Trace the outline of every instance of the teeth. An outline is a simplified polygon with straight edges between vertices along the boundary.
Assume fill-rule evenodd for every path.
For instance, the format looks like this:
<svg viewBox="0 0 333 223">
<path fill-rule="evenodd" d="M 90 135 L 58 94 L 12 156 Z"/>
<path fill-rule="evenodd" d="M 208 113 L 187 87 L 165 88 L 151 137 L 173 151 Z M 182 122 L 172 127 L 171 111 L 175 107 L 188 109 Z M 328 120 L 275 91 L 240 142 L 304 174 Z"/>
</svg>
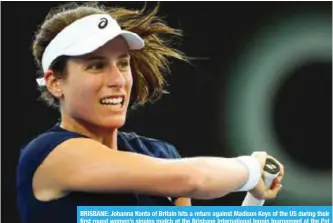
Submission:
<svg viewBox="0 0 333 223">
<path fill-rule="evenodd" d="M 101 102 L 103 104 L 110 104 L 115 105 L 119 104 L 123 102 L 123 97 L 120 97 L 116 98 L 110 98 L 102 99 Z"/>
</svg>

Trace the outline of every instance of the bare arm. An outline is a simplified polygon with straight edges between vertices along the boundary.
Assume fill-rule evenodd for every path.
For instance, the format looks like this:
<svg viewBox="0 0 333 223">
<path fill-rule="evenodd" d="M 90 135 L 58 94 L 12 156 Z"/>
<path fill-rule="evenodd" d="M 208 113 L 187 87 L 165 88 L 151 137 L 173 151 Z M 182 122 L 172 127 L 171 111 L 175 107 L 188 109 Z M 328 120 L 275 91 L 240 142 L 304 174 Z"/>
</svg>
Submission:
<svg viewBox="0 0 333 223">
<path fill-rule="evenodd" d="M 155 158 L 134 153 L 113 150 L 91 139 L 78 138 L 68 140 L 56 147 L 49 155 L 39 167 L 35 173 L 33 181 L 34 190 L 42 194 L 52 190 L 69 191 L 109 192 L 113 191 L 132 192 L 175 197 L 189 197 L 199 199 L 210 199 L 220 197 L 237 189 L 247 182 L 248 176 L 248 169 L 235 158 L 217 158 L 209 157 L 187 158 L 172 160 Z"/>
</svg>

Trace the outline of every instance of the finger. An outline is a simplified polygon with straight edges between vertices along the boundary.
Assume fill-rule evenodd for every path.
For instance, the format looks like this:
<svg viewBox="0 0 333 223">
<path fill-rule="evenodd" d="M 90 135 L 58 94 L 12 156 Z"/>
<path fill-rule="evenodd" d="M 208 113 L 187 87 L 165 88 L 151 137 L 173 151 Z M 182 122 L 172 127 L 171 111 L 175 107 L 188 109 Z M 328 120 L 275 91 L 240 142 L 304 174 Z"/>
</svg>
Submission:
<svg viewBox="0 0 333 223">
<path fill-rule="evenodd" d="M 284 176 L 279 176 L 276 178 L 278 181 L 279 182 L 281 182 Z"/>
<path fill-rule="evenodd" d="M 280 167 L 280 171 L 279 176 L 283 177 L 285 173 L 284 167 L 282 164 Z"/>
<path fill-rule="evenodd" d="M 271 189 L 275 188 L 278 183 L 279 185 L 280 180 L 277 178 L 276 177 L 273 181 L 273 182 L 270 188 Z"/>
<path fill-rule="evenodd" d="M 253 189 L 249 192 L 255 197 L 259 199 L 263 199 L 265 196 L 265 191 L 267 190 L 264 182 L 263 179 L 260 179 L 260 180 L 254 189 Z"/>
<path fill-rule="evenodd" d="M 282 181 L 284 177 L 284 173 L 283 172 L 279 174 L 277 178 L 278 182 L 278 183 L 282 183 L 280 182 Z"/>
<path fill-rule="evenodd" d="M 282 181 L 282 177 L 277 177 L 276 179 L 275 177 L 276 184 L 280 183 Z"/>
<path fill-rule="evenodd" d="M 281 184 L 277 184 L 274 188 L 266 191 L 265 194 L 265 199 L 274 199 L 277 195 L 281 189 L 282 187 L 282 185 Z"/>
</svg>

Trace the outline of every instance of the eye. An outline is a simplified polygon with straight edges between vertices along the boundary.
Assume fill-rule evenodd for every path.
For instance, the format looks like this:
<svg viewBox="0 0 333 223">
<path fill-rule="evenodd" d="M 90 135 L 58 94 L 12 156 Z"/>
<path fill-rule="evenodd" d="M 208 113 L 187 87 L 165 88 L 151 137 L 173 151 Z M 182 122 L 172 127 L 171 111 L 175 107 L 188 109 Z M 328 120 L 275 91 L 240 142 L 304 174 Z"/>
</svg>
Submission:
<svg viewBox="0 0 333 223">
<path fill-rule="evenodd" d="M 119 66 L 117 67 L 121 70 L 125 70 L 128 69 L 130 64 L 129 59 L 123 59 L 119 61 L 117 65 Z"/>
<path fill-rule="evenodd" d="M 93 62 L 88 65 L 87 69 L 90 70 L 95 71 L 102 70 L 104 69 L 106 65 L 105 62 L 101 61 L 95 61 L 97 62 Z"/>
</svg>

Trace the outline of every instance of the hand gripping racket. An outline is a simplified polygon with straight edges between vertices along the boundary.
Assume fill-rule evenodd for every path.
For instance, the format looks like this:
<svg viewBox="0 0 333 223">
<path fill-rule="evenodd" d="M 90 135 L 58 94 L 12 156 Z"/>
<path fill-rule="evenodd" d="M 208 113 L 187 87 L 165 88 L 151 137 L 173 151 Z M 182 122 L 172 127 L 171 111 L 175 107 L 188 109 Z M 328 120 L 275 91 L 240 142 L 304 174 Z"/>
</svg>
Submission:
<svg viewBox="0 0 333 223">
<path fill-rule="evenodd" d="M 276 180 L 278 175 L 279 175 L 280 170 L 279 166 L 273 159 L 269 158 L 266 161 L 264 168 L 263 175 L 263 179 L 265 184 L 267 188 L 273 188 L 277 182 Z M 243 201 L 242 206 L 263 206 L 265 202 L 265 200 L 261 200 L 256 198 L 249 192 L 248 191 L 245 198 Z"/>
</svg>

